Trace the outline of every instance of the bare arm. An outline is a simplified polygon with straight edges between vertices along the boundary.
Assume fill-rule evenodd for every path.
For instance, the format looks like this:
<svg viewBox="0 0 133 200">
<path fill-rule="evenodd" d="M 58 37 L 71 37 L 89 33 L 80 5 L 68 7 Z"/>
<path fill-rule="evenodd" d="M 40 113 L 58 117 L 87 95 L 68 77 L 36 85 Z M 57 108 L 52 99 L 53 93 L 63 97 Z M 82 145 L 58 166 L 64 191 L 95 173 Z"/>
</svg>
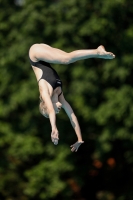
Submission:
<svg viewBox="0 0 133 200">
<path fill-rule="evenodd" d="M 40 88 L 41 98 L 42 96 L 43 101 L 44 101 L 47 108 L 47 113 L 48 113 L 51 125 L 51 128 L 54 129 L 56 128 L 56 120 L 55 113 L 52 102 L 51 101 L 50 94 L 49 96 L 48 92 L 45 92 L 47 91 Z"/>
<path fill-rule="evenodd" d="M 87 50 L 89 49 L 83 50 L 79 50 L 73 51 L 69 53 L 66 52 L 56 48 L 54 48 L 48 45 L 44 44 L 34 44 L 30 49 L 29 53 L 30 57 L 34 61 L 42 60 L 50 63 L 61 64 L 67 64 L 75 62 L 79 60 L 81 60 L 91 58 L 97 58 L 112 59 L 115 57 L 113 53 L 107 52 L 105 50 L 103 46 L 99 46 L 97 49 Z"/>
<path fill-rule="evenodd" d="M 75 151 L 77 151 L 79 147 L 84 141 L 82 140 L 82 136 L 79 124 L 77 118 L 74 113 L 70 105 L 65 99 L 63 95 L 63 93 L 60 97 L 60 99 L 59 99 L 62 104 L 62 106 L 67 114 L 69 118 L 73 128 L 74 128 L 75 132 L 77 136 L 78 142 L 77 142 L 73 145 L 71 145 L 72 149 L 70 150 Z"/>
<path fill-rule="evenodd" d="M 52 142 L 56 145 L 58 144 L 58 139 L 59 141 L 58 134 L 59 134 L 56 126 L 56 117 L 55 110 L 54 110 L 52 102 L 50 96 L 48 92 L 47 87 L 44 87 L 44 85 L 43 81 L 44 80 L 40 81 L 39 88 L 42 99 L 45 104 L 46 108 L 47 108 L 47 112 L 49 116 L 51 127 L 52 131 L 51 134 L 51 138 Z"/>
</svg>

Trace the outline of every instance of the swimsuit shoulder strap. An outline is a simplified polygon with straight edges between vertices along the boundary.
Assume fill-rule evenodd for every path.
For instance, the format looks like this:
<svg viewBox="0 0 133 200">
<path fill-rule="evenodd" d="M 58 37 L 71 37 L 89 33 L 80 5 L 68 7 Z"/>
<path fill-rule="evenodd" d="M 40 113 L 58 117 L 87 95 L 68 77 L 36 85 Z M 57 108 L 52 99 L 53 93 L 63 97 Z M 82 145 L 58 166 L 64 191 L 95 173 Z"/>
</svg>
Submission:
<svg viewBox="0 0 133 200">
<path fill-rule="evenodd" d="M 61 92 L 58 96 L 58 97 L 62 94 L 62 90 Z"/>
</svg>

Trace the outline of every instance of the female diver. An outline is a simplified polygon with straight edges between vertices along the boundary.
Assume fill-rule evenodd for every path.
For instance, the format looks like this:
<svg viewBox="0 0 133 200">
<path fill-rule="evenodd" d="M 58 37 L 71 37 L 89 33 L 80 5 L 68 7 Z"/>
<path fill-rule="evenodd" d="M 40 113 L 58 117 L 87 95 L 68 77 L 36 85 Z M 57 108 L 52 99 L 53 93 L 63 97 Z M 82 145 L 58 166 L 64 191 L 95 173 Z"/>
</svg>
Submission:
<svg viewBox="0 0 133 200">
<path fill-rule="evenodd" d="M 113 59 L 115 56 L 114 54 L 110 52 L 106 52 L 105 48 L 101 45 L 97 49 L 87 50 L 78 50 L 68 53 L 56 48 L 54 48 L 46 44 L 35 44 L 30 47 L 29 54 L 30 62 L 38 82 L 40 95 L 40 102 L 39 109 L 41 114 L 46 117 L 49 118 L 51 126 L 52 131 L 51 134 L 51 138 L 52 142 L 56 145 L 58 144 L 59 137 L 59 133 L 57 128 L 56 125 L 56 114 L 60 112 L 61 108 L 63 108 L 68 116 L 77 136 L 78 140 L 76 143 L 70 146 L 72 152 L 77 151 L 79 147 L 84 141 L 82 140 L 82 136 L 79 124 L 77 119 L 70 105 L 65 99 L 62 90 L 62 82 L 59 77 L 56 71 L 52 68 L 50 64 L 69 64 L 77 61 L 80 60 L 91 58 Z"/>
</svg>

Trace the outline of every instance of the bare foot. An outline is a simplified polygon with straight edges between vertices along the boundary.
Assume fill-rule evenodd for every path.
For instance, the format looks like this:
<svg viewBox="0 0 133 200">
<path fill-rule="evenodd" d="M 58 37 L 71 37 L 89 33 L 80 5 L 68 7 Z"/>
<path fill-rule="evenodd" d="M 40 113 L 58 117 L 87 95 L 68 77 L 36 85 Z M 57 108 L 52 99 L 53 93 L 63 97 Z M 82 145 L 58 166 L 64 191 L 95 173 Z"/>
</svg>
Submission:
<svg viewBox="0 0 133 200">
<path fill-rule="evenodd" d="M 113 53 L 109 52 L 107 52 L 104 47 L 104 46 L 101 45 L 97 48 L 98 58 L 107 59 L 114 59 L 115 57 L 115 55 Z"/>
</svg>

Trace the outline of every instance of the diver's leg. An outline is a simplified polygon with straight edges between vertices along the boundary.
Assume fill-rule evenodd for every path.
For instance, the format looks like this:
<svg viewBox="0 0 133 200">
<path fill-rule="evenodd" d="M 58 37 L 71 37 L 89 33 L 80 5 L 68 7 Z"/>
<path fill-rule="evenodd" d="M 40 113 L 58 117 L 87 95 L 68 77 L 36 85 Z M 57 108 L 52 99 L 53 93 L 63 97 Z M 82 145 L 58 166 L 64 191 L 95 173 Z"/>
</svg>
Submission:
<svg viewBox="0 0 133 200">
<path fill-rule="evenodd" d="M 56 48 L 50 47 L 49 45 L 43 44 L 36 44 L 32 46 L 29 53 L 30 54 L 30 58 L 34 61 L 43 60 L 50 63 L 61 64 L 67 64 L 75 62 L 79 60 L 81 60 L 91 58 L 96 58 L 111 59 L 115 58 L 115 55 L 113 53 L 109 52 L 106 51 L 102 45 L 100 46 L 96 49 L 88 50 L 89 49 L 81 50 L 76 50 L 69 53 L 66 52 Z"/>
</svg>

